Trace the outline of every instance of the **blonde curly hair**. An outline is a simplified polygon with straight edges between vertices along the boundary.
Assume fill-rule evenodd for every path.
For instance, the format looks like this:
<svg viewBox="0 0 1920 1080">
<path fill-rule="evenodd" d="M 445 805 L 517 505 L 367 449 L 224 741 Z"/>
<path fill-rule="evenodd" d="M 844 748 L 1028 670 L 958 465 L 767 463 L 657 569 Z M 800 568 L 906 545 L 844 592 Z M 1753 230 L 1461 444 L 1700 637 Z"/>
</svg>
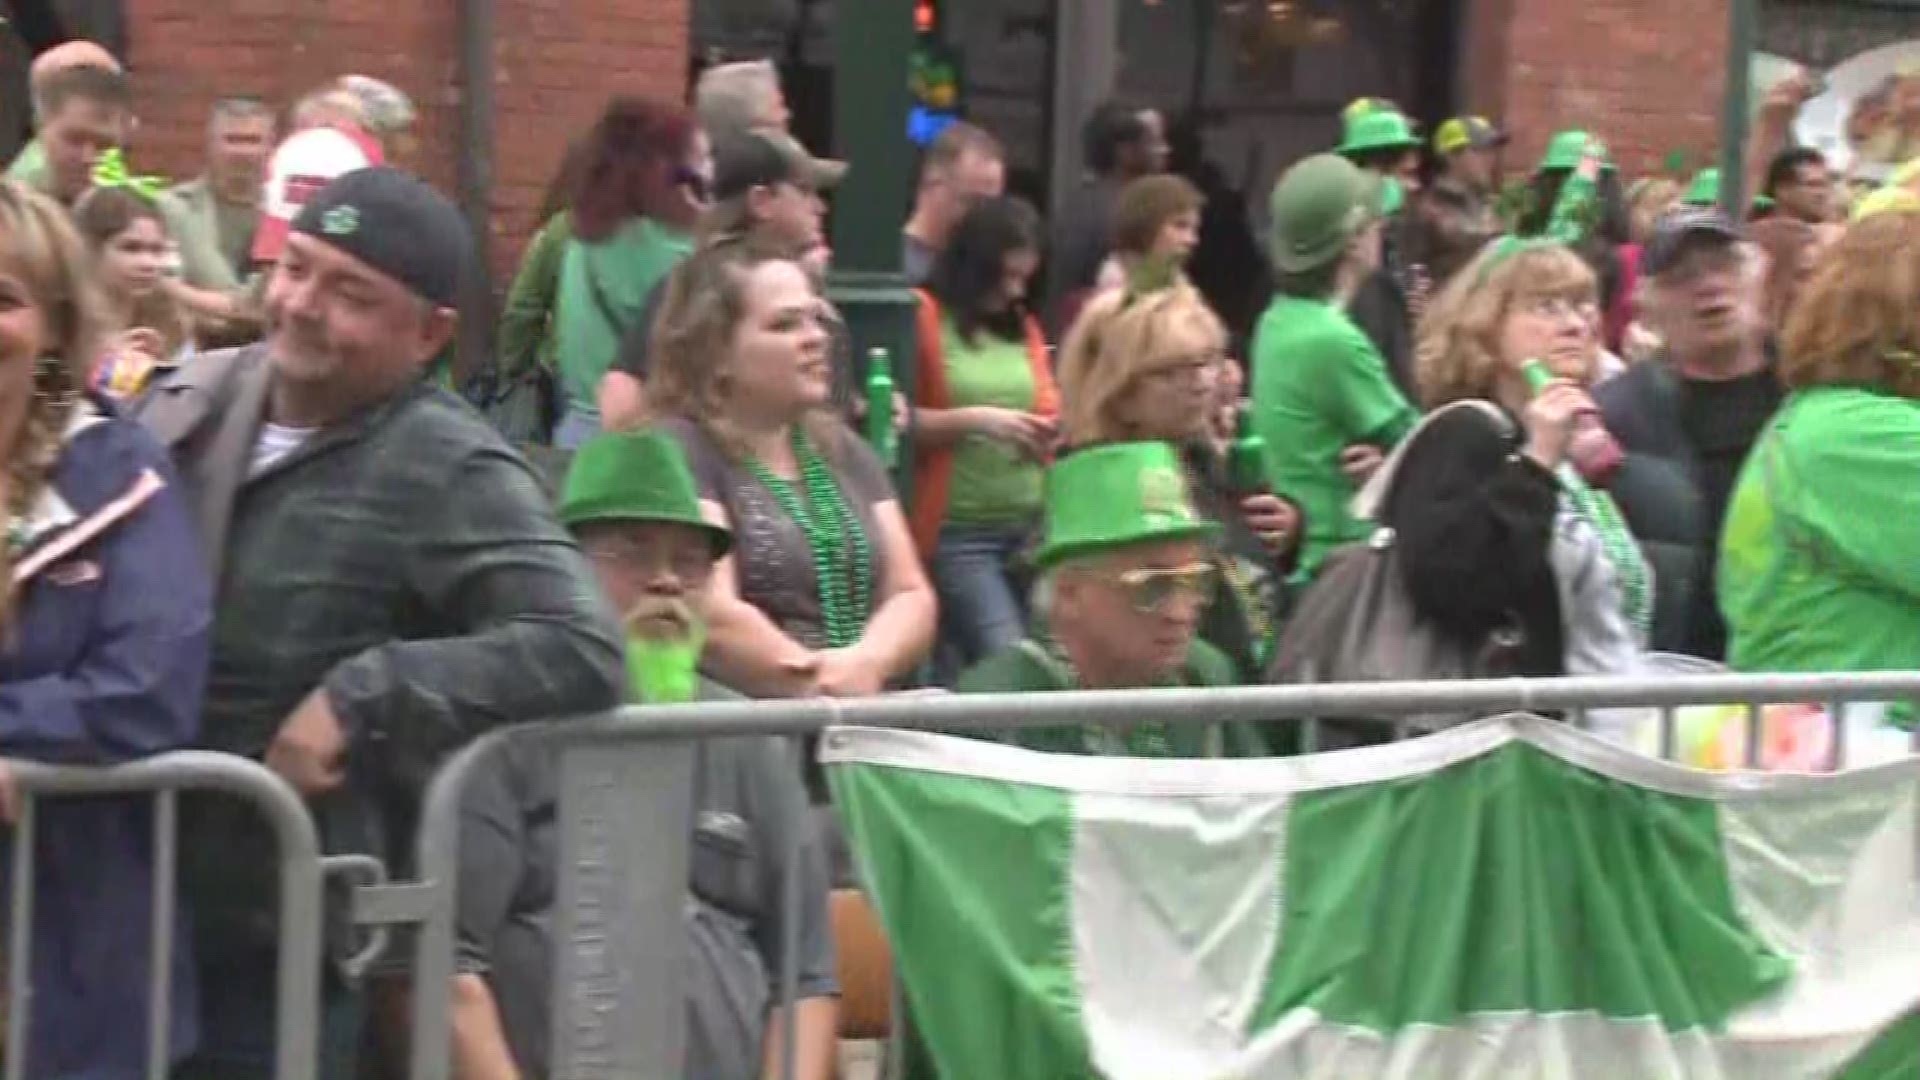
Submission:
<svg viewBox="0 0 1920 1080">
<path fill-rule="evenodd" d="M 1502 331 L 1508 314 L 1518 304 L 1556 298 L 1583 305 L 1598 303 L 1597 278 L 1585 262 L 1569 248 L 1552 242 L 1500 240 L 1489 244 L 1436 296 L 1418 326 L 1415 354 L 1415 379 L 1422 404 L 1429 410 L 1458 400 L 1493 397 L 1506 363 L 1500 355 Z"/>
<path fill-rule="evenodd" d="M 4 495 L 0 508 L 10 533 L 12 523 L 30 511 L 58 460 L 62 437 L 72 412 L 81 398 L 97 355 L 103 303 L 93 282 L 91 257 L 63 208 L 48 198 L 11 181 L 0 181 L 0 268 L 17 277 L 42 315 L 47 354 L 37 359 L 29 411 L 13 445 L 4 448 Z M 13 612 L 12 551 L 4 539 L 0 541 L 0 634 L 10 629 Z"/>
<path fill-rule="evenodd" d="M 1170 287 L 1145 293 L 1113 289 L 1094 298 L 1082 311 L 1067 336 L 1058 368 L 1063 407 L 1063 433 L 1067 444 L 1077 446 L 1138 438 L 1114 411 L 1141 378 L 1157 370 L 1178 366 L 1203 353 L 1224 357 L 1227 337 L 1224 326 L 1196 290 L 1182 281 Z"/>
</svg>

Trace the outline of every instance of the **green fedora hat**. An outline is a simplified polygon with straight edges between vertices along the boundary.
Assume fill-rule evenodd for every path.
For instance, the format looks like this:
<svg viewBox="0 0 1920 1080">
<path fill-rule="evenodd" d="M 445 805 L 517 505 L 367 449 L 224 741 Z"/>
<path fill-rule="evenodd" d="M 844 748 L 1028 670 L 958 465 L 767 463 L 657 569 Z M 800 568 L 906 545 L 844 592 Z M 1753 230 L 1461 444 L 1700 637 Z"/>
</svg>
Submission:
<svg viewBox="0 0 1920 1080">
<path fill-rule="evenodd" d="M 1050 568 L 1064 560 L 1140 543 L 1216 536 L 1221 528 L 1195 512 L 1179 456 L 1169 444 L 1158 442 L 1112 443 L 1077 451 L 1062 458 L 1047 472 L 1045 537 L 1034 558 L 1039 568 Z"/>
<path fill-rule="evenodd" d="M 1321 153 L 1297 162 L 1277 181 L 1269 200 L 1271 238 L 1269 254 L 1274 265 L 1283 272 L 1301 272 L 1315 269 L 1342 255 L 1351 241 L 1369 222 L 1386 212 L 1386 187 L 1384 179 L 1335 154 Z"/>
<path fill-rule="evenodd" d="M 699 528 L 710 538 L 716 557 L 725 553 L 733 543 L 730 531 L 702 518 L 698 493 L 683 447 L 670 434 L 653 429 L 598 434 L 579 448 L 566 475 L 558 512 L 561 521 L 570 528 L 597 522 L 658 522 L 683 524 Z"/>
<path fill-rule="evenodd" d="M 1348 116 L 1345 123 L 1343 140 L 1336 152 L 1345 155 L 1387 150 L 1412 150 L 1421 147 L 1421 141 L 1414 133 L 1406 117 L 1397 111 L 1386 109 L 1377 109 Z"/>
<path fill-rule="evenodd" d="M 1568 130 L 1554 134 L 1536 171 L 1571 170 L 1577 168 L 1591 144 L 1597 149 L 1602 160 L 1602 170 L 1608 172 L 1615 171 L 1615 167 L 1604 145 L 1592 134 L 1583 130 Z"/>
</svg>

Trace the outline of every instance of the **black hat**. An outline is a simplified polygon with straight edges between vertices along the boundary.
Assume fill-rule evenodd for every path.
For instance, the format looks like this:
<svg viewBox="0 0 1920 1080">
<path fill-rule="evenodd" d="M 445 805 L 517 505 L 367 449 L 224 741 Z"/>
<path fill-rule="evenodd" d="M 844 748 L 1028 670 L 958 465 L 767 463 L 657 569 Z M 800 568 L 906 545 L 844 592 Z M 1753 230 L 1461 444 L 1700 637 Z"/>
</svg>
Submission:
<svg viewBox="0 0 1920 1080">
<path fill-rule="evenodd" d="M 404 284 L 423 299 L 443 307 L 456 304 L 461 279 L 472 259 L 471 235 L 463 217 L 453 205 L 425 182 L 398 169 L 381 166 L 351 171 L 336 178 L 306 202 L 292 223 L 291 230 L 323 241 Z"/>
<path fill-rule="evenodd" d="M 1644 273 L 1658 275 L 1675 267 L 1690 242 L 1702 239 L 1718 244 L 1732 244 L 1744 239 L 1740 229 L 1724 211 L 1717 207 L 1682 207 L 1659 217 L 1642 254 L 1641 268 Z"/>
<path fill-rule="evenodd" d="M 716 200 L 725 201 L 742 195 L 756 187 L 790 183 L 816 191 L 824 190 L 838 182 L 847 167 L 843 163 L 814 157 L 791 136 L 777 133 L 752 132 L 721 140 L 715 148 L 713 196 Z"/>
</svg>

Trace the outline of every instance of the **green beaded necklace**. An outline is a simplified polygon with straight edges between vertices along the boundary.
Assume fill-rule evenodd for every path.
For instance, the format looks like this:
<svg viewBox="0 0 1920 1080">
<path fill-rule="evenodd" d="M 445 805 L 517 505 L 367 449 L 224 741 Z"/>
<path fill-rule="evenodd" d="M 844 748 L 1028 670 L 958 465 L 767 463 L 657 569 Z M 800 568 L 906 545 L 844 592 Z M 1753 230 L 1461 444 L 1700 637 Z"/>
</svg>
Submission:
<svg viewBox="0 0 1920 1080">
<path fill-rule="evenodd" d="M 1615 569 L 1621 587 L 1624 612 L 1643 644 L 1649 637 L 1652 622 L 1653 586 L 1650 568 L 1614 500 L 1606 491 L 1593 489 L 1570 466 L 1558 470 L 1563 487 L 1577 511 L 1593 526 L 1600 540 L 1605 556 Z"/>
<path fill-rule="evenodd" d="M 873 605 L 873 558 L 867 534 L 826 465 L 797 427 L 791 441 L 801 475 L 799 484 L 776 475 L 756 458 L 747 458 L 747 466 L 804 534 L 811 554 L 828 647 L 839 648 L 857 643 L 863 633 Z"/>
</svg>

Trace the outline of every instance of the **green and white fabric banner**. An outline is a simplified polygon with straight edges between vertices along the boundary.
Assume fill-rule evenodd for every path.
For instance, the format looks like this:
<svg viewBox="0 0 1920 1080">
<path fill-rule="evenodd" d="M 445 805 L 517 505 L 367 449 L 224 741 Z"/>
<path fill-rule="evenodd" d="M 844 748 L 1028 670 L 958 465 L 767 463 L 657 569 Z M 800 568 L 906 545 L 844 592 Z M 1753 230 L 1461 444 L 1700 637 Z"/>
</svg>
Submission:
<svg viewBox="0 0 1920 1080">
<path fill-rule="evenodd" d="M 1389 746 L 1287 759 L 1178 761 L 1062 756 L 942 735 L 849 728 L 829 731 L 821 751 L 853 848 L 890 939 L 919 1038 L 944 1080 L 1365 1080 L 1656 1080 L 1660 1078 L 1907 1080 L 1920 1076 L 1920 758 L 1833 776 L 1707 774 L 1644 758 L 1550 721 L 1513 716 Z"/>
</svg>

